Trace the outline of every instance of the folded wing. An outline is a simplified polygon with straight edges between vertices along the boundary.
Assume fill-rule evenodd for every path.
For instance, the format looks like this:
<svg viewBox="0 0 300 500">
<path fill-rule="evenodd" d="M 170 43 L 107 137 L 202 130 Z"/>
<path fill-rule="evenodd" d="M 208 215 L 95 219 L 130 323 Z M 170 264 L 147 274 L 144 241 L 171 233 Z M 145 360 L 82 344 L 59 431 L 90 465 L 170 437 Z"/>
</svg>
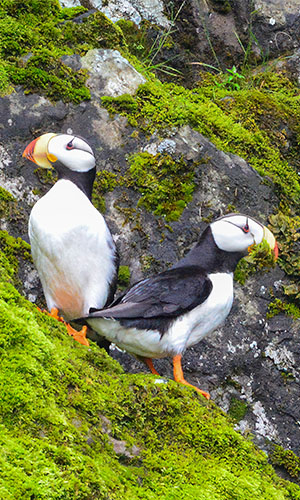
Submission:
<svg viewBox="0 0 300 500">
<path fill-rule="evenodd" d="M 117 300 L 108 308 L 94 311 L 87 316 L 89 318 L 102 318 L 128 319 L 149 318 L 174 318 L 194 308 L 206 300 L 212 289 L 212 282 L 202 269 L 196 266 L 188 266 L 190 267 L 175 268 L 143 280 L 134 285 L 130 290 Z"/>
</svg>

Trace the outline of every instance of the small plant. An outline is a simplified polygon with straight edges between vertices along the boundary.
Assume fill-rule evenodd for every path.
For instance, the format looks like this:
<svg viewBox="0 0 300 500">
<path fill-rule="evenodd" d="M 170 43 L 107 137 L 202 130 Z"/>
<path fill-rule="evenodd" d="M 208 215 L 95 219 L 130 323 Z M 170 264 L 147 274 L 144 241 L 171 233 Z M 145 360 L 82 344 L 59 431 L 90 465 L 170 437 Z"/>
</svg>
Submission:
<svg viewBox="0 0 300 500">
<path fill-rule="evenodd" d="M 128 266 L 122 265 L 119 267 L 118 280 L 118 285 L 121 290 L 125 290 L 129 286 L 130 282 L 130 270 Z"/>
<path fill-rule="evenodd" d="M 262 241 L 261 243 L 252 247 L 248 256 L 245 257 L 239 262 L 234 275 L 235 280 L 242 284 L 245 284 L 247 278 L 254 273 L 259 270 L 265 269 L 269 269 L 275 265 L 275 259 L 273 254 L 269 245 L 266 241 Z"/>
<path fill-rule="evenodd" d="M 163 48 L 170 48 L 173 44 L 171 36 L 176 30 L 174 29 L 175 23 L 179 15 L 185 4 L 185 0 L 183 0 L 175 15 L 172 10 L 172 16 L 169 28 L 163 31 L 163 33 L 158 34 L 154 41 L 144 62 L 146 68 L 144 72 L 148 73 L 155 70 L 160 71 L 171 76 L 177 76 L 182 73 L 168 64 L 178 56 L 176 55 L 166 61 L 156 62 L 157 57 L 161 52 Z"/>
</svg>

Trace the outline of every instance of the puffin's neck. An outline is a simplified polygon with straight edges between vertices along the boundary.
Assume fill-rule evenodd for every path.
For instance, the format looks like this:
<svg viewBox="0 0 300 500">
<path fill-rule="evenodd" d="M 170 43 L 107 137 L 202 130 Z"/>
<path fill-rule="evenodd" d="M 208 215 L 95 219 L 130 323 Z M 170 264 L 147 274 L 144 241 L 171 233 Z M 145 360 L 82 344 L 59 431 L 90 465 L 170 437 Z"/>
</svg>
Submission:
<svg viewBox="0 0 300 500">
<path fill-rule="evenodd" d="M 66 167 L 60 162 L 56 162 L 54 166 L 58 174 L 58 179 L 64 179 L 69 180 L 75 184 L 88 198 L 91 201 L 93 185 L 95 179 L 96 173 L 96 167 L 93 168 L 86 172 L 79 172 L 73 171 Z"/>
<path fill-rule="evenodd" d="M 173 266 L 173 268 L 193 265 L 198 266 L 205 270 L 207 273 L 224 272 L 233 272 L 235 269 L 238 262 L 244 255 L 240 252 L 227 252 L 218 248 L 214 240 L 210 227 L 208 227 L 201 236 L 197 244 L 188 252 L 186 256 Z"/>
</svg>

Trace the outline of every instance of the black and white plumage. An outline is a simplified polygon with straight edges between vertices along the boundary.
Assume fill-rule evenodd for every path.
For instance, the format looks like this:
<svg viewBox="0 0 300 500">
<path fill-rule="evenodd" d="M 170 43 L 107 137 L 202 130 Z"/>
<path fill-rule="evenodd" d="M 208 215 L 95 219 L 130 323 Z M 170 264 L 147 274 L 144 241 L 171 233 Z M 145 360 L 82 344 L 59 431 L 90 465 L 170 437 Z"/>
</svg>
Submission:
<svg viewBox="0 0 300 500">
<path fill-rule="evenodd" d="M 145 359 L 149 367 L 153 369 L 151 358 L 173 357 L 175 380 L 185 383 L 181 368 L 181 355 L 187 348 L 197 343 L 205 336 L 220 326 L 229 313 L 233 302 L 233 273 L 239 260 L 248 253 L 248 248 L 266 239 L 276 255 L 277 249 L 275 238 L 269 230 L 254 219 L 241 214 L 229 214 L 215 221 L 204 231 L 195 247 L 182 259 L 170 269 L 157 275 L 140 281 L 108 308 L 92 312 L 84 319 L 95 330 L 101 332 L 110 341 L 129 352 Z M 209 397 L 207 393 L 200 391 L 204 396 Z"/>
<path fill-rule="evenodd" d="M 58 180 L 50 190 L 34 206 L 29 217 L 29 235 L 33 259 L 39 274 L 49 310 L 56 308 L 67 321 L 89 313 L 90 307 L 101 308 L 112 301 L 116 285 L 119 259 L 113 239 L 103 217 L 91 203 L 92 188 L 96 173 L 95 158 L 92 150 L 85 140 L 73 135 L 47 133 L 37 138 L 26 147 L 23 156 L 45 168 L 54 167 L 58 174 Z"/>
</svg>

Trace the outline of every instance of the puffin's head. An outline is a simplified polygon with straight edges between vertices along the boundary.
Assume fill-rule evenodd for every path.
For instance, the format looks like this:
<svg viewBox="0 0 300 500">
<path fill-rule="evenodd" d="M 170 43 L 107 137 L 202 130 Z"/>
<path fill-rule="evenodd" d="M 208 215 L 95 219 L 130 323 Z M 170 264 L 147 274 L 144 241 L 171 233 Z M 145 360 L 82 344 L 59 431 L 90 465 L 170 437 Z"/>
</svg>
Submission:
<svg viewBox="0 0 300 500">
<path fill-rule="evenodd" d="M 23 156 L 37 164 L 39 167 L 48 168 L 55 167 L 55 162 L 59 161 L 66 167 L 73 171 L 80 172 L 86 172 L 92 169 L 95 165 L 95 158 L 91 148 L 84 139 L 73 135 L 64 134 L 46 133 L 35 139 L 26 147 L 23 153 Z"/>
<path fill-rule="evenodd" d="M 213 222 L 210 226 L 215 243 L 220 249 L 229 252 L 238 252 L 247 255 L 249 248 L 254 244 L 258 244 L 265 240 L 269 245 L 273 252 L 276 260 L 278 256 L 278 247 L 275 238 L 269 229 L 251 217 L 238 213 L 236 214 L 232 213 L 222 217 Z"/>
</svg>

